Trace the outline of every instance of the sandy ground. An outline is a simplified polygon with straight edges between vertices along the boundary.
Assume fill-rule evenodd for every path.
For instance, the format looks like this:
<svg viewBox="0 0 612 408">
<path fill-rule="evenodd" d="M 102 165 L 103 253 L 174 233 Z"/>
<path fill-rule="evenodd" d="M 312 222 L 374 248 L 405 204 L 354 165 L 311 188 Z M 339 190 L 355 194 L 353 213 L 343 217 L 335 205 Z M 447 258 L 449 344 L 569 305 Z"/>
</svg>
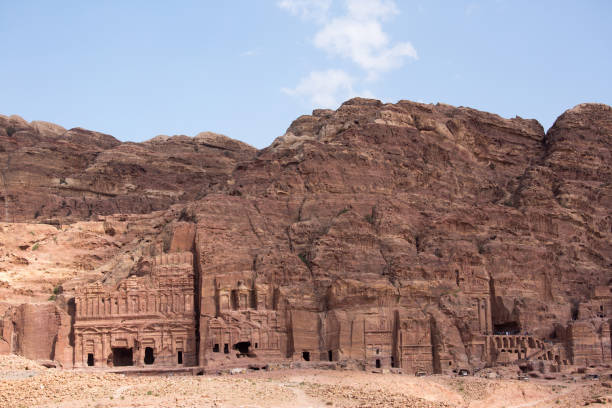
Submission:
<svg viewBox="0 0 612 408">
<path fill-rule="evenodd" d="M 577 407 L 595 403 L 602 407 L 612 407 L 612 389 L 607 387 L 605 381 L 585 381 L 571 382 L 543 380 L 520 381 L 516 380 L 442 376 L 416 377 L 405 375 L 310 369 L 267 371 L 258 371 L 235 375 L 209 376 L 145 376 L 135 377 L 105 373 L 89 373 L 56 369 L 47 369 L 31 361 L 15 356 L 0 356 L 0 407 L 108 408 L 145 407 L 259 407 L 263 408 L 282 407 L 302 408 L 309 407 L 418 407 L 509 408 Z"/>
</svg>

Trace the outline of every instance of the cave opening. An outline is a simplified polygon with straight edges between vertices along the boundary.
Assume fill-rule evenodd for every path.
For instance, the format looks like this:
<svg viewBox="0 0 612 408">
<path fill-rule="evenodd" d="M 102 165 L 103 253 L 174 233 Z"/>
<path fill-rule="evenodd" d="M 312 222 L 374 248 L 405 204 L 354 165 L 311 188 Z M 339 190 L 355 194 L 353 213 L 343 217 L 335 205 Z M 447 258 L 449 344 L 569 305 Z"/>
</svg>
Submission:
<svg viewBox="0 0 612 408">
<path fill-rule="evenodd" d="M 133 352 L 132 348 L 112 348 L 113 358 L 113 366 L 133 366 Z"/>
<path fill-rule="evenodd" d="M 576 320 L 578 319 L 579 311 L 579 301 L 575 300 L 572 300 L 571 315 L 571 320 Z"/>
<path fill-rule="evenodd" d="M 514 321 L 505 322 L 498 324 L 494 324 L 494 334 L 501 335 L 514 335 L 520 333 L 520 326 L 518 322 Z"/>
<path fill-rule="evenodd" d="M 333 352 L 332 350 L 328 350 L 328 359 L 329 361 L 333 361 Z"/>
<path fill-rule="evenodd" d="M 87 358 L 87 365 L 90 366 L 94 366 L 94 354 L 92 353 L 88 353 Z"/>
<path fill-rule="evenodd" d="M 304 361 L 310 361 L 310 352 L 306 351 L 303 351 L 302 353 L 302 357 Z"/>
<path fill-rule="evenodd" d="M 247 341 L 248 342 L 239 342 L 235 344 L 234 344 L 233 348 L 239 352 L 239 355 L 243 355 L 248 356 L 250 347 L 251 347 L 251 342 Z"/>
<path fill-rule="evenodd" d="M 224 352 L 225 354 L 229 354 L 229 345 L 228 343 L 224 343 Z"/>
<path fill-rule="evenodd" d="M 219 350 L 219 344 L 214 344 L 213 347 L 212 351 L 215 352 L 219 352 L 220 348 Z"/>
<path fill-rule="evenodd" d="M 179 364 L 183 364 L 183 353 L 182 351 L 178 351 L 177 354 L 177 363 Z"/>
<path fill-rule="evenodd" d="M 149 365 L 153 364 L 155 360 L 154 353 L 154 351 L 152 347 L 146 347 L 145 349 L 144 364 Z"/>
<path fill-rule="evenodd" d="M 381 368 L 381 361 L 380 359 L 376 359 L 375 366 L 376 364 L 376 368 Z"/>
</svg>

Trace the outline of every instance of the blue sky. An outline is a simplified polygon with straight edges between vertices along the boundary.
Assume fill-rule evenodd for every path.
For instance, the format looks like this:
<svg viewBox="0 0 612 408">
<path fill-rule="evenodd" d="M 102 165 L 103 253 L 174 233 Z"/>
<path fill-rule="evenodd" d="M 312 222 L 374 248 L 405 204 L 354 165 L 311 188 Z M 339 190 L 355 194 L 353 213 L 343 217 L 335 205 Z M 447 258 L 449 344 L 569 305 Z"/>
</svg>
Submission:
<svg viewBox="0 0 612 408">
<path fill-rule="evenodd" d="M 121 140 L 142 141 L 160 134 L 195 134 L 209 129 L 263 148 L 282 135 L 293 119 L 318 107 L 337 108 L 342 101 L 353 96 L 371 96 L 389 103 L 402 99 L 473 107 L 509 117 L 537 118 L 547 130 L 563 111 L 581 102 L 612 103 L 612 1 L 562 1 L 485 0 L 480 1 L 324 0 L 132 1 L 26 1 L 0 0 L 0 114 L 18 114 L 28 120 L 47 120 L 68 128 L 79 126 L 111 134 Z"/>
</svg>

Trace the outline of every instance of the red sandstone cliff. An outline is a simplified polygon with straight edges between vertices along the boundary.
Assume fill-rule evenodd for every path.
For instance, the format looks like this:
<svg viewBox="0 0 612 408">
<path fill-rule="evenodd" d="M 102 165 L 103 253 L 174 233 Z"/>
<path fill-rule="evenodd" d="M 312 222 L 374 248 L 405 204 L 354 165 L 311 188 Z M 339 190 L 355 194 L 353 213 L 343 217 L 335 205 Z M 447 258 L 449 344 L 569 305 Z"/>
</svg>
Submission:
<svg viewBox="0 0 612 408">
<path fill-rule="evenodd" d="M 564 113 L 546 134 L 537 120 L 509 119 L 467 108 L 411 103 L 383 104 L 376 100 L 352 99 L 335 111 L 319 110 L 297 119 L 271 146 L 258 152 L 236 142 L 217 136 L 214 142 L 178 137 L 139 144 L 117 142 L 109 136 L 81 130 L 65 131 L 0 117 L 5 212 L 21 221 L 53 217 L 67 220 L 114 213 L 144 213 L 178 204 L 163 215 L 164 227 L 152 226 L 152 218 L 142 217 L 149 239 L 161 253 L 178 253 L 189 247 L 195 256 L 195 311 L 199 320 L 198 364 L 224 364 L 223 345 L 248 344 L 264 358 L 356 361 L 365 366 L 400 367 L 408 372 L 417 370 L 436 371 L 530 358 L 570 364 L 603 363 L 611 359 L 609 321 L 612 311 L 612 107 L 586 103 Z M 135 243 L 130 262 L 120 270 L 108 268 L 107 282 L 116 282 L 128 274 L 147 275 L 151 255 Z M 185 223 L 195 224 L 192 242 L 172 247 Z M 102 312 L 83 306 L 85 321 Z M 104 313 L 127 313 L 129 306 Z M 132 216 L 132 228 L 139 228 L 138 216 Z M 75 154 L 86 145 L 91 154 Z M 111 293 L 95 298 L 101 303 Z"/>
<path fill-rule="evenodd" d="M 57 125 L 36 121 L 29 123 L 16 116 L 7 117 L 0 115 L 0 193 L 1 218 L 3 222 L 40 221 L 52 219 L 71 220 L 88 219 L 92 216 L 120 213 L 144 213 L 167 208 L 172 204 L 192 201 L 206 195 L 209 190 L 216 185 L 225 183 L 237 163 L 251 158 L 257 150 L 241 142 L 211 132 L 203 132 L 192 138 L 185 136 L 159 136 L 143 143 L 121 143 L 112 136 L 79 128 L 67 130 Z"/>
</svg>

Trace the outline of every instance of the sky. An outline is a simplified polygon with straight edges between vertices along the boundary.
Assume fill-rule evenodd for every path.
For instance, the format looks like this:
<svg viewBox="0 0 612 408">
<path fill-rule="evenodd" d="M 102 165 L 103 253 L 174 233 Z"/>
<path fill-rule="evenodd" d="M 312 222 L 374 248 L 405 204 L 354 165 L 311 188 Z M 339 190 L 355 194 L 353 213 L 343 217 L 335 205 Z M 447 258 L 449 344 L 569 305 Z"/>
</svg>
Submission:
<svg viewBox="0 0 612 408">
<path fill-rule="evenodd" d="M 354 0 L 94 1 L 0 1 L 0 115 L 16 114 L 27 120 L 45 120 L 70 128 L 78 126 L 114 135 L 122 141 L 144 141 L 160 134 L 193 136 L 202 131 L 218 132 L 263 149 L 284 132 L 294 119 L 317 108 L 338 108 L 343 101 L 359 95 L 393 103 L 401 99 L 472 107 L 510 117 L 536 118 L 547 130 L 562 112 L 582 102 L 612 103 L 612 1 L 602 0 L 464 0 Z"/>
</svg>

